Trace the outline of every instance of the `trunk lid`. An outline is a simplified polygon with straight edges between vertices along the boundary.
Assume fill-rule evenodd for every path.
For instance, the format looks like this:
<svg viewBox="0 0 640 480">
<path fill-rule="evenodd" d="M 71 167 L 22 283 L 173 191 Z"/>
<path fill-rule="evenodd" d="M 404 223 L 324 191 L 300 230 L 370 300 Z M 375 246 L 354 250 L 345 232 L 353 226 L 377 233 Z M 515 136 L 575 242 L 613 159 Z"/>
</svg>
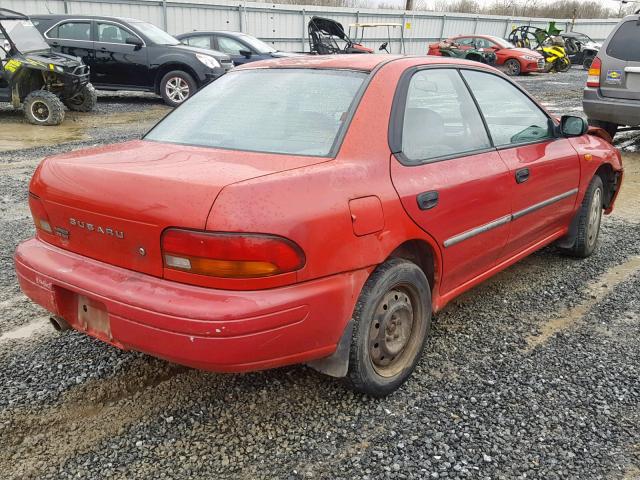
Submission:
<svg viewBox="0 0 640 480">
<path fill-rule="evenodd" d="M 227 185 L 262 176 L 326 161 L 326 158 L 293 156 L 214 149 L 145 141 L 134 141 L 121 144 L 68 153 L 46 159 L 38 168 L 31 182 L 30 191 L 40 197 L 56 235 L 43 235 L 43 239 L 70 251 L 104 262 L 156 276 L 162 276 L 162 262 L 160 250 L 160 238 L 163 230 L 169 226 L 204 230 L 209 212 L 219 192 Z"/>
</svg>

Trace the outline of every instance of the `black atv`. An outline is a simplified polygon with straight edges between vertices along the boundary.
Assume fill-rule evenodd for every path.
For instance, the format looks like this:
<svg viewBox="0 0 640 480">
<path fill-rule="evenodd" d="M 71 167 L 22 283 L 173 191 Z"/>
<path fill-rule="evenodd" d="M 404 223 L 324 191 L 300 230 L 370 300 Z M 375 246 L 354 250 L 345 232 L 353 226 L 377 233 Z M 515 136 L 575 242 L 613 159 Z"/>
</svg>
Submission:
<svg viewBox="0 0 640 480">
<path fill-rule="evenodd" d="M 40 33 L 26 15 L 0 7 L 0 102 L 10 102 L 16 109 L 23 105 L 26 118 L 30 123 L 37 125 L 59 125 L 64 119 L 64 104 L 71 110 L 85 112 L 93 109 L 97 100 L 96 92 L 89 80 L 89 68 L 77 57 L 53 52 Z"/>
</svg>

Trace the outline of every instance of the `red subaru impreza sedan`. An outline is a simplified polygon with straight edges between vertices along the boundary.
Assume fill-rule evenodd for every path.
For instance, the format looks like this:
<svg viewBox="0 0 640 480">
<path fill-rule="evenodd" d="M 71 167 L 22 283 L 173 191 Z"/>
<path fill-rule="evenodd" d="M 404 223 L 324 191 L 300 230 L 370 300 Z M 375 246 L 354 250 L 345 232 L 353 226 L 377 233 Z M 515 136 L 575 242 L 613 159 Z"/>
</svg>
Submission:
<svg viewBox="0 0 640 480">
<path fill-rule="evenodd" d="M 431 316 L 454 297 L 545 245 L 556 242 L 574 256 L 587 257 L 596 247 L 602 213 L 611 211 L 623 176 L 620 156 L 601 130 L 590 130 L 580 117 L 552 118 L 522 89 L 493 68 L 476 63 L 433 57 L 403 57 L 368 55 L 290 58 L 249 64 L 220 78 L 166 117 L 141 140 L 58 155 L 44 160 L 33 175 L 28 196 L 37 234 L 17 247 L 15 262 L 20 285 L 29 297 L 53 313 L 57 328 L 72 328 L 124 349 L 134 349 L 181 364 L 221 372 L 256 370 L 303 362 L 333 376 L 346 376 L 357 390 L 379 396 L 390 393 L 406 380 L 419 360 L 428 335 Z"/>
</svg>

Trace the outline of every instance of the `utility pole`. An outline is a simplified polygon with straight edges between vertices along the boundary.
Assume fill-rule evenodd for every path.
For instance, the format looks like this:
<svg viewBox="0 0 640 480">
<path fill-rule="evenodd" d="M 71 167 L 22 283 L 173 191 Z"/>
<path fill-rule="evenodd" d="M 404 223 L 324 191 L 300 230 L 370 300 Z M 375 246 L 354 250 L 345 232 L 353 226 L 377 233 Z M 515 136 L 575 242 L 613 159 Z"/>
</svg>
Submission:
<svg viewBox="0 0 640 480">
<path fill-rule="evenodd" d="M 414 0 L 406 0 L 405 10 L 413 10 L 414 4 Z"/>
</svg>

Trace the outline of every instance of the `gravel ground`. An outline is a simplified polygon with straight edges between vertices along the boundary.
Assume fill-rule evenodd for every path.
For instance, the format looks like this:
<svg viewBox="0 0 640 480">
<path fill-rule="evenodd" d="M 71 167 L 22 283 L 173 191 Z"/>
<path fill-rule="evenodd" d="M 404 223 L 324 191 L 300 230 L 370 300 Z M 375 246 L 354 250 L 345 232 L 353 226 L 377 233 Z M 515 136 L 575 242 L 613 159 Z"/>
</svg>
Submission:
<svg viewBox="0 0 640 480">
<path fill-rule="evenodd" d="M 618 142 L 625 153 L 627 176 L 618 213 L 605 219 L 598 254 L 582 262 L 562 256 L 552 247 L 542 250 L 454 301 L 436 317 L 425 355 L 411 380 L 393 396 L 380 401 L 352 393 L 340 384 L 301 366 L 245 375 L 217 375 L 180 367 L 138 353 L 122 352 L 78 333 L 56 334 L 45 323 L 47 313 L 24 298 L 16 285 L 11 256 L 16 244 L 34 233 L 26 204 L 27 182 L 40 158 L 51 153 L 137 137 L 166 112 L 157 99 L 103 95 L 97 116 L 68 120 L 73 123 L 91 124 L 88 130 L 66 132 L 27 148 L 13 145 L 11 151 L 0 153 L 0 250 L 0 446 L 0 469 L 2 478 L 216 478 L 351 479 L 355 478 L 640 479 L 640 268 L 640 156 L 634 154 L 640 135 L 624 134 Z M 567 74 L 528 77 L 520 81 L 553 112 L 578 113 L 585 72 L 576 69 Z M 17 114 L 0 111 L 0 146 L 3 133 L 21 125 Z"/>
</svg>

